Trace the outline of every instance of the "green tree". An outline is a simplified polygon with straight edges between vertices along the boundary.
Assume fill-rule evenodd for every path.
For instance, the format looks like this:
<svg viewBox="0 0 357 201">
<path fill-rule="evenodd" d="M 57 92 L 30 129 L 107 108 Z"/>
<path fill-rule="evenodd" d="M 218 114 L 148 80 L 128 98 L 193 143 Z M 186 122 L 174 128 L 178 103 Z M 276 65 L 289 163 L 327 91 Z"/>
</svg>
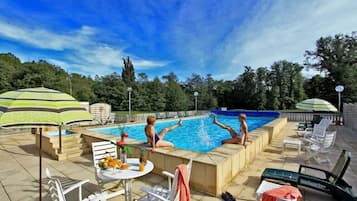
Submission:
<svg viewBox="0 0 357 201">
<path fill-rule="evenodd" d="M 213 79 L 211 74 L 207 74 L 206 78 L 207 92 L 208 96 L 206 101 L 207 107 L 202 109 L 213 109 L 217 108 L 218 104 L 217 101 L 217 97 L 215 95 L 215 91 L 217 87 L 215 83 L 214 79 Z"/>
<path fill-rule="evenodd" d="M 299 101 L 304 97 L 303 88 L 303 82 L 301 72 L 302 68 L 299 64 L 290 62 L 283 60 L 285 61 L 280 61 L 276 62 L 271 66 L 271 70 L 268 76 L 268 85 L 267 85 L 270 89 L 268 95 L 268 102 L 270 107 L 267 105 L 269 109 L 290 109 L 295 108 L 295 103 Z"/>
<path fill-rule="evenodd" d="M 0 54 L 0 93 L 15 89 L 13 85 L 14 80 L 14 76 L 17 72 L 20 67 L 21 63 L 21 61 L 14 55 L 10 53 L 5 53 L 7 54 Z"/>
<path fill-rule="evenodd" d="M 71 79 L 72 85 L 72 96 L 76 98 L 77 100 L 82 101 L 87 101 L 91 103 L 92 103 L 96 100 L 96 96 L 93 90 L 91 89 L 94 87 L 95 83 L 96 82 L 89 77 L 86 77 L 77 73 L 73 73 L 69 75 L 68 74 L 69 78 L 67 79 Z"/>
<path fill-rule="evenodd" d="M 135 77 L 134 66 L 131 61 L 129 57 L 125 58 L 127 59 L 123 58 L 123 62 L 124 66 L 122 72 L 122 78 L 124 82 L 125 82 L 127 86 L 129 86 L 133 85 L 135 81 Z"/>
<path fill-rule="evenodd" d="M 93 87 L 94 92 L 96 96 L 97 97 L 96 102 L 103 102 L 111 105 L 112 106 L 112 110 L 116 111 L 121 110 L 127 110 L 128 106 L 123 103 L 126 99 L 127 95 L 127 89 L 125 84 L 121 78 L 117 73 L 113 73 L 109 75 L 107 75 L 102 77 L 96 76 L 95 81 L 96 82 Z"/>
<path fill-rule="evenodd" d="M 68 74 L 61 68 L 48 63 L 42 59 L 37 62 L 34 61 L 30 62 L 26 62 L 21 64 L 21 70 L 17 71 L 17 72 L 14 76 L 14 87 L 18 89 L 23 88 L 39 87 L 41 86 L 54 89 L 65 92 L 69 93 L 66 79 Z"/>
<path fill-rule="evenodd" d="M 158 77 L 155 77 L 153 81 L 149 83 L 148 90 L 149 101 L 150 105 L 151 111 L 164 111 L 166 106 L 166 102 L 165 91 L 165 86 L 160 80 Z"/>
<path fill-rule="evenodd" d="M 173 73 L 172 72 L 168 75 L 163 76 L 164 79 L 166 79 L 166 90 L 165 94 L 166 100 L 166 106 L 165 110 L 169 111 L 186 110 L 188 109 L 188 99 L 180 84 L 177 81 L 177 76 Z"/>
<path fill-rule="evenodd" d="M 256 75 L 253 69 L 249 66 L 245 66 L 245 71 L 239 76 L 235 85 L 236 86 L 235 91 L 236 93 L 233 95 L 236 99 L 239 104 L 239 108 L 253 109 L 257 109 L 255 107 L 255 102 L 256 86 L 255 77 Z"/>
<path fill-rule="evenodd" d="M 267 92 L 266 86 L 266 82 L 268 71 L 265 67 L 261 67 L 256 70 L 256 96 L 255 94 L 256 99 L 256 103 L 255 105 L 257 110 L 264 110 L 267 103 L 267 99 L 266 90 Z"/>
<path fill-rule="evenodd" d="M 357 100 L 357 35 L 355 31 L 350 35 L 345 35 L 339 34 L 334 36 L 322 37 L 316 41 L 316 49 L 312 51 L 305 51 L 306 64 L 308 68 L 313 68 L 325 73 L 323 80 L 324 87 L 319 89 L 324 91 L 319 93 L 324 96 L 321 97 L 337 105 L 336 93 L 334 90 L 336 85 L 343 85 L 345 89 L 342 96 L 344 102 L 356 102 Z"/>
</svg>

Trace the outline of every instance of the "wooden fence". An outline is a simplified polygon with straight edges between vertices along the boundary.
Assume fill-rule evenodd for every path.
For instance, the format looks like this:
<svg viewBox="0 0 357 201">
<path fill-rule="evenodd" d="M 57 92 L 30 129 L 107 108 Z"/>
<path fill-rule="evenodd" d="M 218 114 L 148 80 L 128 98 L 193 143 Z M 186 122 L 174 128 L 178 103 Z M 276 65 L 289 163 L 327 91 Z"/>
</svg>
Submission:
<svg viewBox="0 0 357 201">
<path fill-rule="evenodd" d="M 156 117 L 156 119 L 166 119 L 184 117 L 188 117 L 198 115 L 202 115 L 207 114 L 210 112 L 208 111 L 202 111 L 192 111 L 175 111 L 161 112 L 151 113 L 133 114 L 130 118 L 128 114 L 122 114 L 116 115 L 115 120 L 115 122 L 119 123 L 130 122 L 134 122 L 132 121 L 139 122 L 146 122 L 146 120 L 147 116 L 152 115 Z"/>
<path fill-rule="evenodd" d="M 318 115 L 322 118 L 325 118 L 330 119 L 334 122 L 341 122 L 342 124 L 343 120 L 342 115 L 339 113 L 330 113 L 312 112 L 293 111 L 279 111 L 280 113 L 280 117 L 286 118 L 290 121 L 301 121 L 299 122 L 306 121 L 312 121 L 314 117 L 314 115 Z"/>
</svg>

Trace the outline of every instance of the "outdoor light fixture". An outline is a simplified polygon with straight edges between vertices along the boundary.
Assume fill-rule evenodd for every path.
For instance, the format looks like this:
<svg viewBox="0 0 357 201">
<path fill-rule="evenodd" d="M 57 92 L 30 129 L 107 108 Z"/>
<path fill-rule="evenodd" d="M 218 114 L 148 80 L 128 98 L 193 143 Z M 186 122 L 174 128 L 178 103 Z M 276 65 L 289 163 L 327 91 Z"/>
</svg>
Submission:
<svg viewBox="0 0 357 201">
<path fill-rule="evenodd" d="M 340 85 L 339 85 L 335 87 L 336 92 L 338 92 L 338 110 L 340 113 L 341 99 L 341 92 L 343 92 L 344 88 L 344 86 Z"/>
<path fill-rule="evenodd" d="M 198 92 L 196 91 L 194 92 L 195 100 L 195 109 L 197 115 L 197 102 Z"/>
</svg>

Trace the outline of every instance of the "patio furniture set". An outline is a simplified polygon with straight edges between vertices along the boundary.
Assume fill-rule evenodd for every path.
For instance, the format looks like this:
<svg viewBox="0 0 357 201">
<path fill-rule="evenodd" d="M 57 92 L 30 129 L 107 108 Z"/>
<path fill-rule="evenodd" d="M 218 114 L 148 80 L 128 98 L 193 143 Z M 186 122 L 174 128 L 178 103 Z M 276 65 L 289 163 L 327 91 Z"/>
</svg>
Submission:
<svg viewBox="0 0 357 201">
<path fill-rule="evenodd" d="M 99 192 L 90 195 L 86 198 L 82 200 L 82 186 L 90 180 L 83 180 L 65 188 L 63 187 L 60 179 L 52 176 L 48 168 L 46 168 L 46 173 L 48 181 L 48 188 L 51 199 L 55 201 L 66 201 L 66 194 L 78 188 L 78 201 L 102 201 L 121 195 L 125 195 L 125 201 L 132 201 L 132 180 L 150 173 L 153 169 L 154 165 L 151 161 L 147 161 L 143 171 L 139 171 L 139 165 L 140 163 L 138 158 L 128 158 L 125 163 L 129 164 L 129 169 L 106 168 L 106 169 L 99 167 L 99 162 L 108 156 L 117 158 L 117 149 L 115 145 L 108 141 L 101 142 L 92 142 L 93 160 L 95 172 L 95 177 L 99 186 Z M 177 167 L 174 174 L 164 171 L 163 174 L 168 177 L 168 189 L 162 187 L 157 185 L 151 189 L 146 187 L 141 187 L 142 192 L 143 190 L 147 194 L 139 199 L 141 201 L 150 201 L 155 200 L 172 201 L 178 198 L 183 187 L 180 184 L 180 177 L 185 179 L 188 185 L 192 164 L 192 160 L 190 160 L 188 164 L 181 164 L 185 169 L 185 174 L 180 174 L 182 173 Z M 114 187 L 118 187 L 122 183 L 124 184 L 124 188 L 108 194 L 104 186 L 106 183 L 113 183 Z"/>
<path fill-rule="evenodd" d="M 287 145 L 292 145 L 296 147 L 299 155 L 304 148 L 307 153 L 307 157 L 304 159 L 307 160 L 314 159 L 317 163 L 321 164 L 326 162 L 330 163 L 330 158 L 329 160 L 328 155 L 332 150 L 335 142 L 336 134 L 336 130 L 328 130 L 328 129 L 332 122 L 330 119 L 322 119 L 318 124 L 314 124 L 312 128 L 305 128 L 305 130 L 299 130 L 299 125 L 298 128 L 297 135 L 301 138 L 297 139 L 284 139 L 282 147 L 283 153 L 285 150 Z"/>
</svg>

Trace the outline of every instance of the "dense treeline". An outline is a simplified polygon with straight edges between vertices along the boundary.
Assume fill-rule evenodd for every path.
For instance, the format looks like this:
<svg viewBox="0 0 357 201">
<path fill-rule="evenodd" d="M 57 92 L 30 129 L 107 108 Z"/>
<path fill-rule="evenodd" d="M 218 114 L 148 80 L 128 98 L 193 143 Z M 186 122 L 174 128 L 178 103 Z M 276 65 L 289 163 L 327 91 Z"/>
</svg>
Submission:
<svg viewBox="0 0 357 201">
<path fill-rule="evenodd" d="M 245 71 L 234 80 L 214 80 L 210 74 L 204 76 L 193 74 L 184 81 L 179 81 L 174 72 L 149 80 L 145 73 L 139 73 L 136 78 L 134 66 L 129 57 L 123 59 L 123 67 L 121 75 L 115 72 L 109 75 L 91 77 L 73 73 L 69 74 L 61 68 L 43 61 L 22 62 L 12 53 L 0 54 L 0 93 L 16 89 L 42 86 L 70 93 L 79 100 L 93 102 L 104 102 L 112 105 L 113 110 L 128 110 L 128 95 L 127 88 L 132 86 L 132 109 L 138 111 L 160 111 L 185 110 L 194 109 L 194 92 L 198 91 L 198 109 L 211 109 L 220 107 L 254 109 L 262 110 L 267 109 L 293 109 L 296 103 L 306 98 L 318 97 L 328 100 L 337 105 L 337 96 L 334 90 L 335 86 L 341 84 L 346 87 L 342 97 L 344 102 L 357 102 L 357 37 L 354 32 L 350 35 L 337 35 L 333 37 L 322 37 L 317 40 L 315 50 L 305 52 L 306 61 L 304 65 L 309 69 L 317 69 L 322 73 L 309 79 L 303 77 L 301 73 L 304 66 L 284 60 L 275 62 L 269 67 L 259 67 L 255 70 L 250 66 L 245 66 Z"/>
</svg>

